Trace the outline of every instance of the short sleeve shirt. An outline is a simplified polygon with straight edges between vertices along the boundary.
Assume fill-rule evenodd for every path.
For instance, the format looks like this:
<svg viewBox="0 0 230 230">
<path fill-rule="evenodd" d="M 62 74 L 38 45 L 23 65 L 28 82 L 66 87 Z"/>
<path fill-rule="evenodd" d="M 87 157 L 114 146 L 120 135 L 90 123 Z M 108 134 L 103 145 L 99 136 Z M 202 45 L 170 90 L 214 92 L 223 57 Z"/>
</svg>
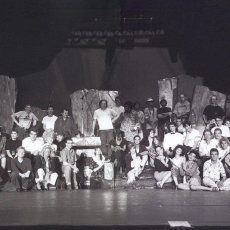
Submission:
<svg viewBox="0 0 230 230">
<path fill-rule="evenodd" d="M 16 154 L 16 149 L 21 146 L 22 146 L 22 141 L 18 140 L 15 140 L 9 139 L 6 141 L 5 150 L 9 150 L 12 156 L 14 157 Z"/>
<path fill-rule="evenodd" d="M 184 136 L 186 136 L 186 134 L 189 135 L 188 140 L 187 146 L 193 147 L 196 139 L 200 139 L 201 138 L 200 135 L 199 131 L 194 129 L 192 129 L 192 132 L 187 134 L 188 133 L 184 133 Z"/>
<path fill-rule="evenodd" d="M 30 114 L 26 113 L 26 111 L 20 111 L 16 113 L 13 115 L 19 119 L 19 123 L 22 127 L 23 125 L 23 128 L 29 128 L 29 127 L 33 120 L 37 120 L 36 116 L 31 112 L 29 113 Z"/>
<path fill-rule="evenodd" d="M 99 130 L 106 130 L 113 129 L 112 118 L 116 116 L 117 116 L 117 114 L 114 110 L 107 108 L 105 110 L 99 109 L 95 110 L 94 115 L 94 119 L 98 121 L 99 126 Z"/>
<path fill-rule="evenodd" d="M 167 107 L 161 107 L 163 108 L 159 108 L 157 111 L 157 114 L 159 114 L 171 112 L 171 108 Z M 163 124 L 168 123 L 166 122 L 170 122 L 170 116 L 169 116 L 162 118 L 158 118 L 158 123 Z"/>
<path fill-rule="evenodd" d="M 74 165 L 76 161 L 77 160 L 75 151 L 73 149 L 67 150 L 69 149 L 65 148 L 61 151 L 60 155 L 62 159 L 63 162 L 66 162 L 71 164 Z"/>
<path fill-rule="evenodd" d="M 219 106 L 215 106 L 209 105 L 205 107 L 203 114 L 204 115 L 206 116 L 208 121 L 209 121 L 216 118 L 216 116 L 224 117 L 222 116 L 224 116 L 224 112 L 222 108 Z"/>
<path fill-rule="evenodd" d="M 57 116 L 53 115 L 52 117 L 46 116 L 43 118 L 42 123 L 45 124 L 47 129 L 53 129 L 54 131 L 54 126 L 56 119 L 57 121 Z"/>
</svg>

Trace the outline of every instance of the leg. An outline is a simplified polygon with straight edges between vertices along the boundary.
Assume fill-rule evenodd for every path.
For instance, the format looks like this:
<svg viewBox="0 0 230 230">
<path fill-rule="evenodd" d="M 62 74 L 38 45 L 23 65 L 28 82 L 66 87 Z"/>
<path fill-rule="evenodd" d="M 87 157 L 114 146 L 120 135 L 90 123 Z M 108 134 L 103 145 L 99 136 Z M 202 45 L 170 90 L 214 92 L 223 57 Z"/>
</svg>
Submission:
<svg viewBox="0 0 230 230">
<path fill-rule="evenodd" d="M 48 183 L 52 184 L 50 185 L 55 185 L 58 177 L 58 174 L 57 173 L 53 173 L 50 175 L 49 173 L 49 178 Z"/>
<path fill-rule="evenodd" d="M 15 189 L 20 189 L 21 187 L 21 177 L 20 176 L 15 174 L 15 172 L 12 172 L 12 176 L 11 183 L 17 188 Z"/>
<path fill-rule="evenodd" d="M 190 190 L 190 188 L 189 184 L 185 183 L 182 183 L 178 185 L 178 189 L 183 190 Z"/>
<path fill-rule="evenodd" d="M 66 183 L 67 187 L 69 185 L 71 185 L 71 168 L 69 166 L 63 165 L 62 168 L 62 172 L 63 172 L 65 176 Z"/>
<path fill-rule="evenodd" d="M 71 170 L 72 177 L 73 181 L 73 187 L 74 189 L 78 189 L 78 185 L 76 177 L 76 173 L 73 172 L 73 170 Z"/>
<path fill-rule="evenodd" d="M 40 167 L 37 171 L 38 178 L 35 178 L 35 182 L 38 183 L 42 182 L 44 179 L 45 173 L 43 169 L 41 168 Z"/>
<path fill-rule="evenodd" d="M 172 182 L 171 171 L 165 171 L 159 172 L 155 171 L 154 174 L 154 178 L 159 182 L 158 184 L 163 186 L 164 183 Z"/>
<path fill-rule="evenodd" d="M 190 189 L 194 191 L 201 190 L 208 191 L 212 191 L 212 188 L 207 187 L 199 185 L 192 185 L 191 184 Z M 178 189 L 180 185 L 179 183 L 178 187 Z"/>
<path fill-rule="evenodd" d="M 127 182 L 128 184 L 133 182 L 134 180 L 135 182 L 135 170 L 133 169 L 127 173 L 128 181 Z"/>
<path fill-rule="evenodd" d="M 203 183 L 206 187 L 217 188 L 218 188 L 217 184 L 210 178 L 208 177 L 204 177 L 203 179 Z"/>
<path fill-rule="evenodd" d="M 168 181 L 168 180 L 171 176 L 171 171 L 168 171 L 166 175 L 164 177 L 161 182 L 161 187 L 163 187 L 163 184 Z"/>
<path fill-rule="evenodd" d="M 219 190 L 226 191 L 230 190 L 230 178 L 229 178 L 225 180 L 223 184 L 223 187 L 219 188 L 221 189 Z"/>
<path fill-rule="evenodd" d="M 108 154 L 106 144 L 106 130 L 100 130 L 99 132 L 101 143 L 101 148 L 103 155 L 108 156 Z"/>
<path fill-rule="evenodd" d="M 113 129 L 110 129 L 106 131 L 106 145 L 107 149 L 108 157 L 111 158 L 112 151 L 111 148 L 109 144 L 112 139 L 113 139 L 113 135 L 114 131 Z"/>
</svg>

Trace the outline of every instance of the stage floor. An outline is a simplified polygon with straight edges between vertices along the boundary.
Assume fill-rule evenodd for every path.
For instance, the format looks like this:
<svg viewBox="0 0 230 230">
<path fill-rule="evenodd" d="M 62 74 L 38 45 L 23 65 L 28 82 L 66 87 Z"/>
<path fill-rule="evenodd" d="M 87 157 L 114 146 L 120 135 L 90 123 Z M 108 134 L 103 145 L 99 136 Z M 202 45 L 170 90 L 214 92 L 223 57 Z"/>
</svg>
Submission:
<svg viewBox="0 0 230 230">
<path fill-rule="evenodd" d="M 36 225 L 89 226 L 122 226 L 126 225 L 131 226 L 143 226 L 168 225 L 168 221 L 187 221 L 193 226 L 230 226 L 230 192 L 215 192 L 162 190 L 152 189 L 143 189 L 139 190 L 86 190 L 64 191 L 45 191 L 41 192 L 37 191 L 25 192 L 0 192 L 0 226 L 32 226 Z"/>
</svg>

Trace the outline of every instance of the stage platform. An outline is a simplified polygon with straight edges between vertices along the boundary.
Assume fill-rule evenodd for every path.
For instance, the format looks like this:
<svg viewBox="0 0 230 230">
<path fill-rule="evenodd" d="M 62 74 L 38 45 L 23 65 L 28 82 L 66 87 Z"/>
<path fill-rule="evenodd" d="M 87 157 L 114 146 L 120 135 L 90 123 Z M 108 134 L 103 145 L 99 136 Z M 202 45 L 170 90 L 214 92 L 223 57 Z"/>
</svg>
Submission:
<svg viewBox="0 0 230 230">
<path fill-rule="evenodd" d="M 83 229 L 98 229 L 104 227 L 114 229 L 169 229 L 168 221 L 188 221 L 190 225 L 195 226 L 196 228 L 203 226 L 215 227 L 220 226 L 230 226 L 230 192 L 219 192 L 185 191 L 166 189 L 161 190 L 155 189 L 137 189 L 135 190 L 76 190 L 70 191 L 64 190 L 50 191 L 10 192 L 1 192 L 0 195 L 0 226 L 5 229 L 36 229 L 43 226 L 43 229 L 50 229 L 63 227 L 66 229 L 76 229 L 76 227 Z M 203 227 L 201 229 L 208 229 Z"/>
</svg>

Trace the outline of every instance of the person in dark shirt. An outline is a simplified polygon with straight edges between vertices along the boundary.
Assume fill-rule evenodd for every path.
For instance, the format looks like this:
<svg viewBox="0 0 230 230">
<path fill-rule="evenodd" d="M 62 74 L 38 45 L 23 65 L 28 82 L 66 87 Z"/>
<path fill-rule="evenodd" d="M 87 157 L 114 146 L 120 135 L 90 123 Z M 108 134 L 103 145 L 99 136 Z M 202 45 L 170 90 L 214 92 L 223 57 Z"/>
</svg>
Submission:
<svg viewBox="0 0 230 230">
<path fill-rule="evenodd" d="M 28 191 L 28 186 L 29 188 L 30 183 L 33 179 L 32 167 L 30 159 L 26 158 L 24 158 L 25 154 L 25 148 L 21 147 L 20 146 L 17 150 L 17 157 L 13 159 L 12 159 L 11 163 L 12 173 L 12 178 L 11 183 L 16 187 L 16 191 Z"/>
<path fill-rule="evenodd" d="M 16 151 L 18 147 L 22 146 L 22 141 L 20 140 L 18 140 L 18 134 L 16 130 L 12 130 L 11 133 L 11 138 L 9 139 L 7 139 L 5 147 L 6 153 L 6 166 L 7 172 L 11 172 L 11 160 L 17 157 Z"/>
<path fill-rule="evenodd" d="M 57 145 L 57 152 L 59 156 L 60 154 L 60 153 L 66 146 L 66 140 L 62 134 L 58 134 L 60 135 L 57 135 L 56 139 L 54 140 L 53 144 Z"/>
<path fill-rule="evenodd" d="M 170 161 L 166 155 L 166 154 L 164 151 L 163 147 L 157 146 L 156 149 L 157 156 L 155 160 L 155 168 L 154 177 L 157 181 L 157 186 L 158 188 L 162 188 L 164 184 L 165 183 L 172 182 L 171 169 L 171 165 Z"/>
<path fill-rule="evenodd" d="M 164 139 L 164 135 L 165 125 L 166 123 L 170 122 L 170 118 L 172 114 L 171 108 L 167 107 L 166 108 L 167 102 L 165 99 L 163 99 L 160 101 L 161 109 L 160 107 L 157 111 L 158 125 L 158 135 L 162 143 Z"/>
<path fill-rule="evenodd" d="M 218 115 L 219 116 L 223 119 L 224 119 L 224 115 L 225 115 L 224 111 L 221 107 L 217 105 L 217 98 L 216 96 L 212 96 L 210 100 L 210 105 L 206 106 L 203 112 L 203 119 L 205 124 L 208 125 L 215 124 L 215 119 Z M 208 126 L 207 128 L 209 128 Z"/>
</svg>

